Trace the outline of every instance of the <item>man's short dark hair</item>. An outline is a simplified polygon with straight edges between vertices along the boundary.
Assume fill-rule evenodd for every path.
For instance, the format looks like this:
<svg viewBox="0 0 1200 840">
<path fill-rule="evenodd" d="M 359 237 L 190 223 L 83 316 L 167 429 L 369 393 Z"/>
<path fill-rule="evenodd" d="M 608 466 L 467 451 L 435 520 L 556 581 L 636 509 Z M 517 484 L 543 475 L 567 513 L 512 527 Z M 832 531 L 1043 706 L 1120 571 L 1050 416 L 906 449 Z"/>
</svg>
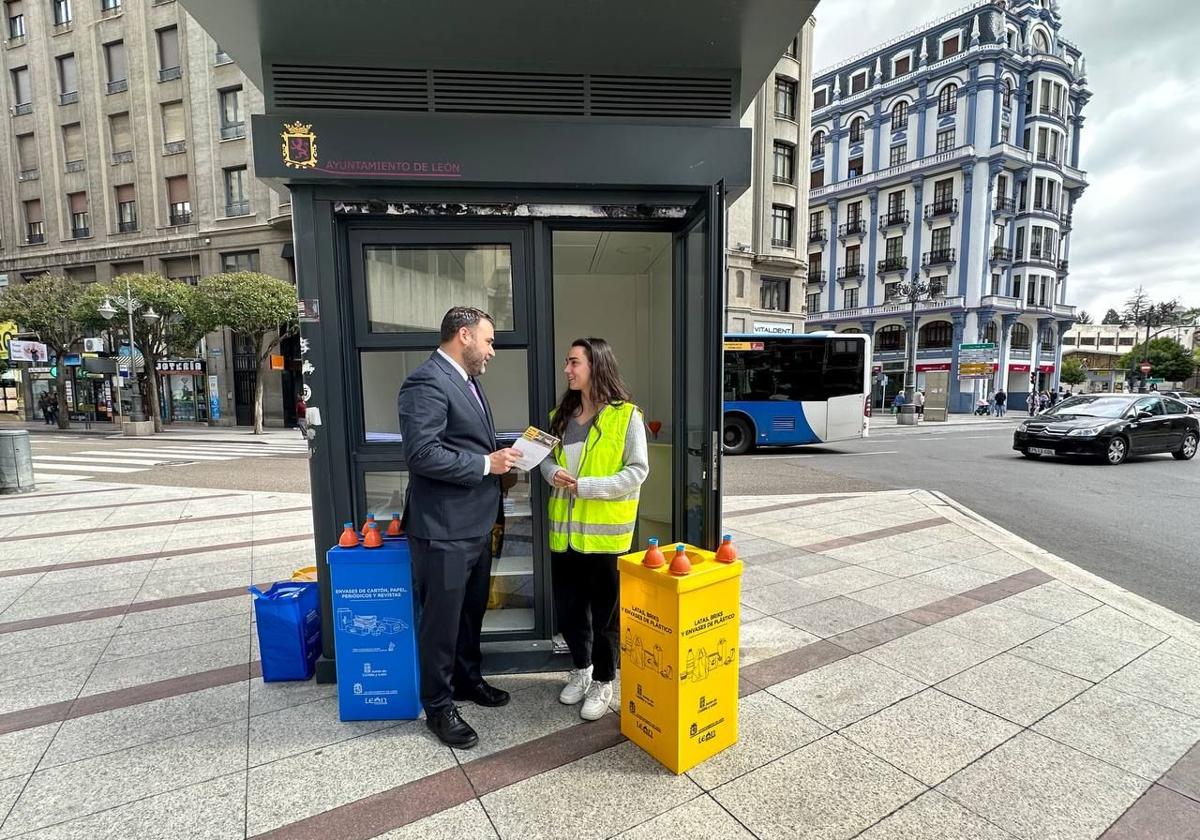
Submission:
<svg viewBox="0 0 1200 840">
<path fill-rule="evenodd" d="M 465 327 L 474 330 L 482 320 L 486 320 L 495 326 L 495 322 L 492 316 L 484 311 L 474 307 L 458 306 L 450 309 L 446 312 L 441 322 L 440 339 L 442 343 L 448 342 L 456 336 L 459 330 Z"/>
</svg>

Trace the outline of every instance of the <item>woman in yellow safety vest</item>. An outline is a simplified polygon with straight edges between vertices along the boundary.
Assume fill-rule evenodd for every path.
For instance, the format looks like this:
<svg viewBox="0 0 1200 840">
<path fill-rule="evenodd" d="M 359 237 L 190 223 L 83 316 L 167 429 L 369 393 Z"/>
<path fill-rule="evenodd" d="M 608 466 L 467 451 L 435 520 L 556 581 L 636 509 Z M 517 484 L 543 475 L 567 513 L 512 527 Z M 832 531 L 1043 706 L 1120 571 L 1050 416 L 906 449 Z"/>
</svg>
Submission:
<svg viewBox="0 0 1200 840">
<path fill-rule="evenodd" d="M 553 591 L 558 624 L 571 653 L 574 667 L 558 699 L 569 706 L 583 701 L 579 714 L 586 720 L 597 720 L 605 714 L 611 701 L 619 651 L 618 581 L 617 556 L 630 550 L 634 533 L 640 489 L 649 472 L 644 421 L 619 373 L 616 358 L 608 342 L 598 337 L 574 340 L 563 367 L 568 387 L 551 416 L 550 432 L 562 442 L 541 466 L 543 476 L 553 487 L 548 505 Z"/>
</svg>

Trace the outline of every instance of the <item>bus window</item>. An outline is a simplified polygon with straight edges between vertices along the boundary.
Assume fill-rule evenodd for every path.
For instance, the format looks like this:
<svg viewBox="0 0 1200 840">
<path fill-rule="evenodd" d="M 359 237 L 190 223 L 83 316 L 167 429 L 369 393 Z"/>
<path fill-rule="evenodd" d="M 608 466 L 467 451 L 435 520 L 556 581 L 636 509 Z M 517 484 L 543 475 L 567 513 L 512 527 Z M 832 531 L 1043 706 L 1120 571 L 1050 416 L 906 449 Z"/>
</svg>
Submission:
<svg viewBox="0 0 1200 840">
<path fill-rule="evenodd" d="M 823 371 L 823 399 L 862 393 L 864 389 L 865 341 L 838 339 L 827 343 Z"/>
</svg>

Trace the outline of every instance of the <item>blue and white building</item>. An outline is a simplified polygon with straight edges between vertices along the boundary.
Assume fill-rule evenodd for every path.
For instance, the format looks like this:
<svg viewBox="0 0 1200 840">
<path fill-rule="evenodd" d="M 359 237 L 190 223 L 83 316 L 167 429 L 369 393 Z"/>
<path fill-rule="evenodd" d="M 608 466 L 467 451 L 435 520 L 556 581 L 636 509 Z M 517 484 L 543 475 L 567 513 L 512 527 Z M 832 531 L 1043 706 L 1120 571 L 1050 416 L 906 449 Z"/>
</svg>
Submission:
<svg viewBox="0 0 1200 840">
<path fill-rule="evenodd" d="M 1056 387 L 1064 336 L 1073 323 L 1075 308 L 1066 302 L 1072 210 L 1087 184 L 1079 159 L 1082 112 L 1089 98 L 1084 57 L 1061 33 L 1062 20 L 1057 0 L 988 0 L 960 10 L 813 76 L 806 308 L 808 330 L 864 331 L 874 335 L 875 365 L 889 376 L 888 396 L 902 385 L 911 307 L 892 298 L 896 285 L 917 275 L 939 286 L 941 298 L 917 305 L 917 382 L 927 370 L 951 370 L 951 411 L 969 411 L 978 397 L 1003 386 L 1017 403 L 1033 387 Z M 957 380 L 958 344 L 989 340 L 997 345 L 994 380 Z"/>
</svg>

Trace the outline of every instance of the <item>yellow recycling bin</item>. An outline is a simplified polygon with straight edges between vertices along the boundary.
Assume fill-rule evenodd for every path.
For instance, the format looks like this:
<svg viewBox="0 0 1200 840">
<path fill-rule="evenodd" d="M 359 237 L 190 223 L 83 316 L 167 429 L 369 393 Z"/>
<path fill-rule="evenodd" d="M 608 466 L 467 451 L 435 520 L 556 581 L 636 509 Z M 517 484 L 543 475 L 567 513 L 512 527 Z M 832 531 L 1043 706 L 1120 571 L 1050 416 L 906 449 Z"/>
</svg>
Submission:
<svg viewBox="0 0 1200 840">
<path fill-rule="evenodd" d="M 684 546 L 692 568 L 684 577 L 670 574 L 669 563 L 676 549 L 673 544 L 662 549 L 669 564 L 655 570 L 642 565 L 644 551 L 619 557 L 621 622 L 621 732 L 674 773 L 684 773 L 737 741 L 739 596 L 742 561 L 716 562 L 714 553 L 690 546 Z"/>
</svg>

